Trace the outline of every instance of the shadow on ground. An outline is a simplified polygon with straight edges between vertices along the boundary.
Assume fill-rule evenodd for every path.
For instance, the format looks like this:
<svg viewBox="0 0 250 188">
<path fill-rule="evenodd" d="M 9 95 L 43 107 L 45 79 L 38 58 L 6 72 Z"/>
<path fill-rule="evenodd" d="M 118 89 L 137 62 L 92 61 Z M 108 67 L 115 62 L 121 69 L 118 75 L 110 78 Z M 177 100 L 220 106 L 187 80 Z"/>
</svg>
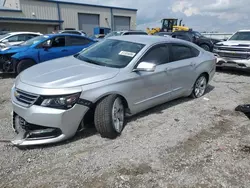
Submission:
<svg viewBox="0 0 250 188">
<path fill-rule="evenodd" d="M 223 68 L 217 68 L 216 71 L 220 73 L 225 73 L 233 75 L 250 76 L 250 70 L 246 70 L 242 69 L 232 68 L 225 67 Z"/>
<path fill-rule="evenodd" d="M 0 73 L 0 79 L 5 79 L 14 78 L 12 79 L 16 78 L 16 75 L 12 73 Z"/>
</svg>

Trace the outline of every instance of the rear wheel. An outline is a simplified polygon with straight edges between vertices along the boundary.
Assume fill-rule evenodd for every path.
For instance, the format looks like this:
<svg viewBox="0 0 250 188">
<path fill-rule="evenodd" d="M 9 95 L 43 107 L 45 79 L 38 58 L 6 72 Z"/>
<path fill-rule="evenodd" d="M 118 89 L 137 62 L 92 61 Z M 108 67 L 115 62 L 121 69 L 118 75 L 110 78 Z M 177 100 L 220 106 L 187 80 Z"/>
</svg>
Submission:
<svg viewBox="0 0 250 188">
<path fill-rule="evenodd" d="M 95 127 L 102 137 L 107 138 L 113 139 L 117 137 L 122 131 L 124 127 L 124 121 L 125 117 L 124 112 L 124 106 L 122 101 L 121 98 L 115 95 L 109 95 L 100 101 L 97 105 L 95 110 L 94 119 Z"/>
<path fill-rule="evenodd" d="M 205 74 L 201 74 L 203 75 L 200 75 L 198 79 L 196 81 L 194 85 L 194 87 L 193 91 L 191 95 L 194 98 L 198 98 L 202 97 L 205 93 L 207 86 L 208 80 Z"/>
<path fill-rule="evenodd" d="M 207 51 L 211 51 L 210 47 L 208 46 L 210 45 L 205 44 L 201 44 L 200 47 Z"/>
<path fill-rule="evenodd" d="M 36 64 L 35 63 L 33 60 L 27 59 L 26 60 L 22 60 L 18 63 L 16 67 L 16 71 L 17 75 L 19 74 L 26 69 Z"/>
</svg>

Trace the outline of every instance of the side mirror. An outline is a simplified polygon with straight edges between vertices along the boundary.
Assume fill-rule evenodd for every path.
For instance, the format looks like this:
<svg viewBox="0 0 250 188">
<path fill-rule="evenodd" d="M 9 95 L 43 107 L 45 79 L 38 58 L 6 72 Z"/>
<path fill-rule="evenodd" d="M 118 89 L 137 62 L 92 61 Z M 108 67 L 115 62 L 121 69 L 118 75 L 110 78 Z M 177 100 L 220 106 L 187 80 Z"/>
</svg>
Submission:
<svg viewBox="0 0 250 188">
<path fill-rule="evenodd" d="M 8 43 L 10 41 L 7 39 L 5 39 L 1 42 L 4 43 Z"/>
<path fill-rule="evenodd" d="M 156 67 L 156 64 L 147 62 L 143 62 L 139 63 L 139 64 L 136 69 L 133 70 L 135 71 L 141 71 L 150 72 L 154 72 Z"/>
<path fill-rule="evenodd" d="M 50 48 L 51 47 L 51 43 L 48 41 L 44 43 L 43 42 L 42 48 L 44 48 L 46 50 Z"/>
<path fill-rule="evenodd" d="M 227 41 L 228 39 L 229 38 L 224 38 L 223 41 Z"/>
</svg>

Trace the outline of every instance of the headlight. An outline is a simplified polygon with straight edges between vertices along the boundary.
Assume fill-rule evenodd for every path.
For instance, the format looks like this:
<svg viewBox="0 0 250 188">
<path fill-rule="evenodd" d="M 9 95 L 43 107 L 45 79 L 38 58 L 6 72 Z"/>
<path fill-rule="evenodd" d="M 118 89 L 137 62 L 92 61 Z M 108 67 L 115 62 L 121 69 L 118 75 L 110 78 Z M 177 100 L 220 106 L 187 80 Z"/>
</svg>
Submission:
<svg viewBox="0 0 250 188">
<path fill-rule="evenodd" d="M 40 97 L 38 101 L 38 105 L 40 105 L 44 107 L 47 107 L 59 109 L 69 109 L 73 107 L 77 102 L 80 96 L 80 93 L 76 93 L 74 94 L 62 96 L 44 96 Z"/>
</svg>

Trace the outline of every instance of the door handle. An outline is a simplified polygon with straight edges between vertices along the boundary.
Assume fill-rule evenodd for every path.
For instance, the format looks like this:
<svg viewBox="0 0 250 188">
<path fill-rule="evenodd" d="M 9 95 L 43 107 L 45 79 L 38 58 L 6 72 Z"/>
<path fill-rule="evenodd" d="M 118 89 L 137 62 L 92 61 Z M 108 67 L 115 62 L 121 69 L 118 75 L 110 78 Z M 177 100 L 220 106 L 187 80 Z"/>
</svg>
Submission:
<svg viewBox="0 0 250 188">
<path fill-rule="evenodd" d="M 62 52 L 67 52 L 69 50 L 64 49 L 62 50 L 60 51 Z"/>
</svg>

